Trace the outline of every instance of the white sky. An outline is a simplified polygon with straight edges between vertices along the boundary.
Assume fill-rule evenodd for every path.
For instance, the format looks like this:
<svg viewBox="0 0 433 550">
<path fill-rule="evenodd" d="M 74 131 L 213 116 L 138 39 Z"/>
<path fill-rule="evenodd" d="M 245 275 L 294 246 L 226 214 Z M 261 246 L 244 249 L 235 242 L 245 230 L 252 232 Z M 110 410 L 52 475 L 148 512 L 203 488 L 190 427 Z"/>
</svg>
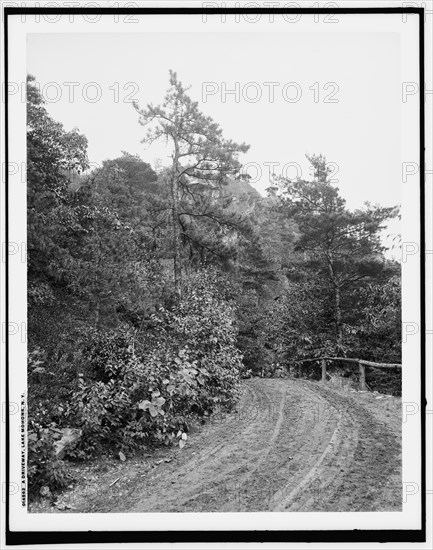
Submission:
<svg viewBox="0 0 433 550">
<path fill-rule="evenodd" d="M 162 144 L 148 149 L 140 142 L 144 133 L 132 104 L 123 100 L 129 96 L 144 106 L 147 102 L 160 103 L 167 88 L 169 68 L 175 70 L 184 85 L 191 85 L 190 95 L 201 103 L 202 111 L 220 123 L 226 137 L 251 144 L 250 151 L 241 157 L 243 162 L 258 163 L 262 174 L 254 184 L 262 193 L 269 184 L 267 162 L 278 162 L 275 172 L 280 173 L 285 164 L 291 162 L 301 165 L 304 177 L 308 176 L 305 153 L 321 153 L 338 166 L 337 185 L 350 208 L 360 207 L 366 200 L 386 206 L 400 204 L 401 168 L 401 118 L 400 38 L 398 33 L 282 32 L 130 33 L 28 34 L 27 67 L 43 88 L 49 81 L 57 84 L 45 88 L 45 95 L 59 100 L 47 104 L 48 111 L 69 130 L 76 126 L 89 140 L 89 159 L 96 163 L 119 156 L 122 150 L 137 154 L 152 164 L 156 158 L 167 159 L 167 152 Z M 284 99 L 281 88 L 288 82 L 296 82 L 302 91 L 299 101 L 291 103 Z M 262 98 L 253 104 L 242 97 L 244 86 L 253 81 L 262 91 Z M 96 103 L 83 99 L 86 83 L 97 83 L 101 97 Z M 335 89 L 334 84 L 324 92 L 323 85 L 332 82 L 338 84 L 338 92 L 333 96 L 339 103 L 324 103 L 323 98 Z M 232 95 L 222 96 L 223 85 L 233 90 L 237 81 L 242 92 L 239 101 Z M 203 83 L 211 83 L 218 93 L 208 96 L 205 104 L 202 100 Z M 276 82 L 274 102 L 269 101 L 270 89 L 264 82 Z M 319 82 L 319 102 L 314 102 L 314 92 L 308 88 Z M 77 82 L 71 102 L 67 82 Z M 86 89 L 90 100 L 95 97 L 96 87 Z M 255 94 L 255 87 L 247 89 L 250 100 Z M 286 172 L 291 178 L 296 175 L 294 167 Z M 253 167 L 248 170 L 254 179 L 258 173 Z M 295 98 L 295 89 L 291 87 L 286 93 Z M 119 96 L 115 102 L 115 88 Z"/>
</svg>

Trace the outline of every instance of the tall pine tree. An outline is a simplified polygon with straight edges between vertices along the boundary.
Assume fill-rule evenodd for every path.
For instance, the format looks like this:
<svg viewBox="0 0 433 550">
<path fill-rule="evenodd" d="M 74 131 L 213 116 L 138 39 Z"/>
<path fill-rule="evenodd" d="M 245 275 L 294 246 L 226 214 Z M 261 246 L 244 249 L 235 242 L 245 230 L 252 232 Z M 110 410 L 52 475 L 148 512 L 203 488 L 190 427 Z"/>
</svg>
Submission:
<svg viewBox="0 0 433 550">
<path fill-rule="evenodd" d="M 174 72 L 170 71 L 170 85 L 162 105 L 155 106 L 149 105 L 144 109 L 139 109 L 138 104 L 133 104 L 140 115 L 140 123 L 148 129 L 143 142 L 149 144 L 159 139 L 164 139 L 170 144 L 172 161 L 169 176 L 171 199 L 175 291 L 181 297 L 182 283 L 181 248 L 182 216 L 191 216 L 191 212 L 183 212 L 180 206 L 182 193 L 189 193 L 194 200 L 194 193 L 200 201 L 200 189 L 216 189 L 225 184 L 229 175 L 233 175 L 239 171 L 240 165 L 238 158 L 239 153 L 248 151 L 248 145 L 238 144 L 223 137 L 222 130 L 218 124 L 199 110 L 198 103 L 192 100 Z M 209 216 L 208 212 L 199 214 Z"/>
</svg>

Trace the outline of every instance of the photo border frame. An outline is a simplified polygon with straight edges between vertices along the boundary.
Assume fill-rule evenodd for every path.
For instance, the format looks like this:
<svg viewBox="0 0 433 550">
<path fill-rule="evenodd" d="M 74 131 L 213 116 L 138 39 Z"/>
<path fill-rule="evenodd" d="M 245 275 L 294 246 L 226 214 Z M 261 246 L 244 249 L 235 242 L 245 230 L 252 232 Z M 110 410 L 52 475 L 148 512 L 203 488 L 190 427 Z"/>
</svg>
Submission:
<svg viewBox="0 0 433 550">
<path fill-rule="evenodd" d="M 123 14 L 128 15 L 175 15 L 274 14 L 419 14 L 419 89 L 421 94 L 419 118 L 420 132 L 419 162 L 420 170 L 420 353 L 421 393 L 420 397 L 421 433 L 421 529 L 413 530 L 309 530 L 258 530 L 242 531 L 230 530 L 206 531 L 202 530 L 176 531 L 11 531 L 9 522 L 10 504 L 10 492 L 6 491 L 5 529 L 7 545 L 124 543 L 217 543 L 240 542 L 342 543 L 361 542 L 369 543 L 398 542 L 426 542 L 426 536 L 426 380 L 425 271 L 425 108 L 424 96 L 425 62 L 424 26 L 425 9 L 420 7 L 312 8 L 226 8 L 182 7 L 112 8 L 4 7 L 4 82 L 8 84 L 8 15 L 48 15 L 52 14 L 97 15 Z M 5 430 L 6 443 L 5 448 L 6 487 L 9 487 L 10 451 L 10 422 L 7 414 Z M 9 410 L 9 335 L 7 334 L 5 345 L 5 380 L 6 410 Z M 5 242 L 9 244 L 9 177 L 6 169 L 5 196 Z M 9 320 L 9 259 L 6 253 L 5 262 L 5 322 L 7 327 Z M 8 138 L 9 120 L 7 92 L 5 98 L 5 166 L 9 161 Z"/>
</svg>

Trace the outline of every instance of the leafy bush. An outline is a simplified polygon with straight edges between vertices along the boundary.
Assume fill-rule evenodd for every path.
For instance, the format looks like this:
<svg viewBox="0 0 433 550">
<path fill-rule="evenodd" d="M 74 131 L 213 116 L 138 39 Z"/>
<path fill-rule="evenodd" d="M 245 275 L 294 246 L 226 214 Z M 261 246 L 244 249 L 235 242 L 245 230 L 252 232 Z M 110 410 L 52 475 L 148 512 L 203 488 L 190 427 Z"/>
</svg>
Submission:
<svg viewBox="0 0 433 550">
<path fill-rule="evenodd" d="M 70 479 L 68 476 L 64 462 L 56 457 L 55 450 L 55 443 L 61 436 L 61 432 L 54 423 L 45 428 L 34 421 L 30 421 L 28 435 L 28 474 L 29 492 L 32 497 L 39 492 L 45 495 L 65 487 L 68 483 Z"/>
<path fill-rule="evenodd" d="M 353 353 L 365 359 L 380 362 L 401 363 L 401 280 L 400 275 L 394 275 L 384 282 L 373 284 L 369 284 L 359 290 L 355 295 L 359 312 L 356 326 L 352 327 L 351 336 L 348 340 Z"/>
<path fill-rule="evenodd" d="M 69 424 L 82 429 L 83 434 L 77 448 L 68 455 L 80 460 L 98 454 L 105 447 L 115 448 L 123 452 L 136 449 L 145 442 L 184 445 L 189 423 L 194 416 L 208 416 L 218 407 L 230 408 L 237 396 L 242 357 L 236 347 L 236 332 L 233 309 L 226 300 L 227 289 L 222 286 L 218 276 L 211 272 L 205 272 L 195 276 L 185 287 L 182 300 L 170 310 L 162 308 L 152 317 L 153 329 L 145 332 L 146 342 L 136 343 L 131 334 L 115 332 L 95 333 L 87 348 L 88 364 L 78 378 L 67 414 Z"/>
<path fill-rule="evenodd" d="M 256 290 L 248 290 L 243 293 L 239 293 L 237 313 L 239 325 L 239 330 L 237 340 L 237 346 L 243 355 L 243 376 L 248 376 L 248 374 L 252 374 L 256 376 L 261 375 L 267 365 L 271 363 L 273 359 L 273 355 L 266 345 L 268 341 L 269 325 L 269 320 L 266 315 L 266 303 L 260 303 Z"/>
</svg>

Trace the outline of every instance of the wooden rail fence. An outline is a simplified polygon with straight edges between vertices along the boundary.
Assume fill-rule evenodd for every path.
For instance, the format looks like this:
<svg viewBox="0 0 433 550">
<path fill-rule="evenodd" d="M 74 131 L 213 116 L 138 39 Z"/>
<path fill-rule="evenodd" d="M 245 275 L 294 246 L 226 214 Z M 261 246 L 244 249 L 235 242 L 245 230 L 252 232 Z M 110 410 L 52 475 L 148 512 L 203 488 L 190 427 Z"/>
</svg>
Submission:
<svg viewBox="0 0 433 550">
<path fill-rule="evenodd" d="M 357 364 L 359 369 L 359 385 L 361 390 L 366 391 L 366 378 L 365 371 L 366 367 L 370 367 L 382 369 L 391 368 L 402 368 L 402 364 L 396 364 L 378 363 L 359 359 L 339 357 L 321 357 L 317 358 L 313 358 L 296 361 L 295 363 L 301 364 L 300 369 L 301 378 L 303 373 L 303 363 L 314 362 L 321 362 L 321 382 L 326 385 L 327 361 L 342 361 L 348 363 Z"/>
</svg>

